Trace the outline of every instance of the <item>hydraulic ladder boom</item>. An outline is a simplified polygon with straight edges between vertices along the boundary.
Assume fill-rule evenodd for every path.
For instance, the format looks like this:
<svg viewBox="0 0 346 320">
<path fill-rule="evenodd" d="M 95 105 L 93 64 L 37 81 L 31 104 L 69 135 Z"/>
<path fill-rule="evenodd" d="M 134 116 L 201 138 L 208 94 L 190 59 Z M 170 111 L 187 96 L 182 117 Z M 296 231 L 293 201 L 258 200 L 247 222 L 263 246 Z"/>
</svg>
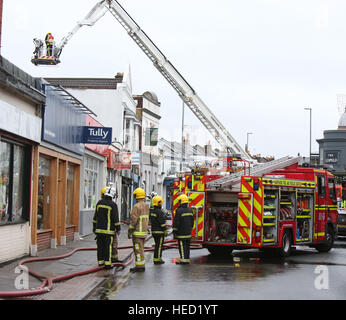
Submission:
<svg viewBox="0 0 346 320">
<path fill-rule="evenodd" d="M 129 35 L 147 56 L 158 70 L 176 91 L 180 97 L 216 140 L 227 152 L 240 154 L 243 159 L 251 161 L 253 160 L 242 148 L 235 140 L 222 124 L 197 94 L 195 91 L 164 55 L 139 26 L 116 0 L 104 0 L 103 3 L 107 2 L 109 10 L 112 14 L 126 30 Z"/>
</svg>

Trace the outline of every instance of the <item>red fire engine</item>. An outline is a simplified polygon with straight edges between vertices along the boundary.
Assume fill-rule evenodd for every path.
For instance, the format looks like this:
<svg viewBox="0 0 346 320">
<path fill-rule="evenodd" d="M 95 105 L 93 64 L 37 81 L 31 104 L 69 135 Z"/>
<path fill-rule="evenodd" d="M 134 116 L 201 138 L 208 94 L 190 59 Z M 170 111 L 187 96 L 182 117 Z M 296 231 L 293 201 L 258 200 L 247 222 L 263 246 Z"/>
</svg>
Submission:
<svg viewBox="0 0 346 320">
<path fill-rule="evenodd" d="M 332 248 L 334 240 L 338 215 L 334 177 L 331 173 L 325 170 L 307 167 L 299 167 L 297 162 L 280 169 L 276 169 L 261 175 L 250 176 L 240 172 L 238 179 L 223 177 L 219 175 L 211 175 L 200 170 L 194 170 L 177 179 L 174 184 L 173 199 L 173 215 L 178 205 L 177 200 L 178 195 L 184 193 L 188 195 L 190 201 L 189 206 L 194 209 L 195 223 L 192 233 L 192 241 L 200 243 L 212 254 L 228 254 L 234 250 L 254 248 L 274 250 L 282 256 L 289 256 L 292 247 L 300 245 L 314 247 L 320 252 L 327 252 Z"/>
</svg>

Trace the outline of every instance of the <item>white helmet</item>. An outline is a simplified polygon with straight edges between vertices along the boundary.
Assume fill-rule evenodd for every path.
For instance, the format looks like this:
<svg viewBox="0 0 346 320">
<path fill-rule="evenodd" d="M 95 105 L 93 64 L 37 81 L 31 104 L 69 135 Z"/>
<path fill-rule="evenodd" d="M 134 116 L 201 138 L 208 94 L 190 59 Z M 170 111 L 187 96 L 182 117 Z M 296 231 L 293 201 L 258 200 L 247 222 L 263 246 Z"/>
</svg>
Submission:
<svg viewBox="0 0 346 320">
<path fill-rule="evenodd" d="M 113 199 L 115 197 L 116 193 L 115 187 L 114 189 L 111 185 L 109 188 L 108 186 L 104 193 L 104 196 L 107 196 Z"/>
</svg>

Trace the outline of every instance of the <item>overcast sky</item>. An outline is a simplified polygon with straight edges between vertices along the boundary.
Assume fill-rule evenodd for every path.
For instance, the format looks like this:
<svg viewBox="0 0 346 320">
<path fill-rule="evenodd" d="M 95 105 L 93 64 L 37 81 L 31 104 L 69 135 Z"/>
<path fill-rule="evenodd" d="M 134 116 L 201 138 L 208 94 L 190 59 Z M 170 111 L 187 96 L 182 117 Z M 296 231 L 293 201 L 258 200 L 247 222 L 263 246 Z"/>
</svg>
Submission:
<svg viewBox="0 0 346 320">
<path fill-rule="evenodd" d="M 278 157 L 289 155 L 309 155 L 309 113 L 304 107 L 312 107 L 312 152 L 318 152 L 318 143 L 314 140 L 323 138 L 323 131 L 337 128 L 339 117 L 337 105 L 337 94 L 346 94 L 346 0 L 218 0 L 214 1 L 192 0 L 161 1 L 157 0 L 118 0 L 121 4 L 188 82 L 241 146 L 245 148 L 247 133 L 252 133 L 249 137 L 249 148 L 251 152 Z M 36 77 L 113 77 L 118 72 L 127 72 L 127 66 L 131 64 L 133 91 L 134 95 L 153 90 L 161 103 L 161 119 L 160 135 L 168 139 L 180 139 L 182 102 L 177 95 L 112 15 L 108 12 L 94 27 L 84 27 L 68 42 L 61 55 L 61 64 L 55 67 L 35 67 L 30 61 L 34 47 L 32 38 L 43 38 L 47 32 L 52 32 L 57 43 L 88 13 L 97 1 L 93 0 L 60 0 L 47 7 L 47 1 L 35 0 L 4 0 L 1 54 L 21 69 Z M 185 118 L 186 130 L 190 132 L 192 142 L 205 143 L 209 138 L 206 130 L 198 133 L 198 139 L 192 134 L 200 127 L 200 123 L 186 106 Z"/>
</svg>

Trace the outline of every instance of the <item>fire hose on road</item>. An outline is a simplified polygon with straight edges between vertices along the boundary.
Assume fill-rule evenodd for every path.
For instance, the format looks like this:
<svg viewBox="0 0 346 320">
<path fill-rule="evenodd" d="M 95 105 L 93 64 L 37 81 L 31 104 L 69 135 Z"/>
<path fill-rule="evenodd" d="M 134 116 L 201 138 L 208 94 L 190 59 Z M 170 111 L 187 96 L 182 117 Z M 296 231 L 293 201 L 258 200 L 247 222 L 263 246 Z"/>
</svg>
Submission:
<svg viewBox="0 0 346 320">
<path fill-rule="evenodd" d="M 29 274 L 43 282 L 38 288 L 32 289 L 12 291 L 0 291 L 0 298 L 10 298 L 30 296 L 43 294 L 48 292 L 53 289 L 53 283 L 54 283 L 70 279 L 79 276 L 84 275 L 102 270 L 105 267 L 101 266 L 65 275 L 54 277 L 49 277 L 40 274 L 26 267 L 25 269 L 24 266 L 25 264 L 35 262 L 64 259 L 71 256 L 75 253 L 79 251 L 83 251 L 98 250 L 94 247 L 83 247 L 81 248 L 77 248 L 65 254 L 55 256 L 45 257 L 35 257 L 27 258 L 23 259 L 18 262 L 18 267 L 22 269 L 22 270 L 27 269 Z M 122 262 L 113 263 L 112 266 L 117 267 L 125 267 L 129 265 L 133 262 L 134 258 L 133 252 Z M 163 249 L 178 249 L 177 240 L 168 240 L 164 242 Z M 197 244 L 191 244 L 191 249 L 202 249 L 201 245 Z M 132 246 L 120 246 L 117 250 L 126 249 L 132 249 Z M 145 247 L 145 252 L 154 251 L 153 247 L 149 247 Z M 151 237 L 147 238 L 147 242 L 148 241 Z"/>
</svg>

